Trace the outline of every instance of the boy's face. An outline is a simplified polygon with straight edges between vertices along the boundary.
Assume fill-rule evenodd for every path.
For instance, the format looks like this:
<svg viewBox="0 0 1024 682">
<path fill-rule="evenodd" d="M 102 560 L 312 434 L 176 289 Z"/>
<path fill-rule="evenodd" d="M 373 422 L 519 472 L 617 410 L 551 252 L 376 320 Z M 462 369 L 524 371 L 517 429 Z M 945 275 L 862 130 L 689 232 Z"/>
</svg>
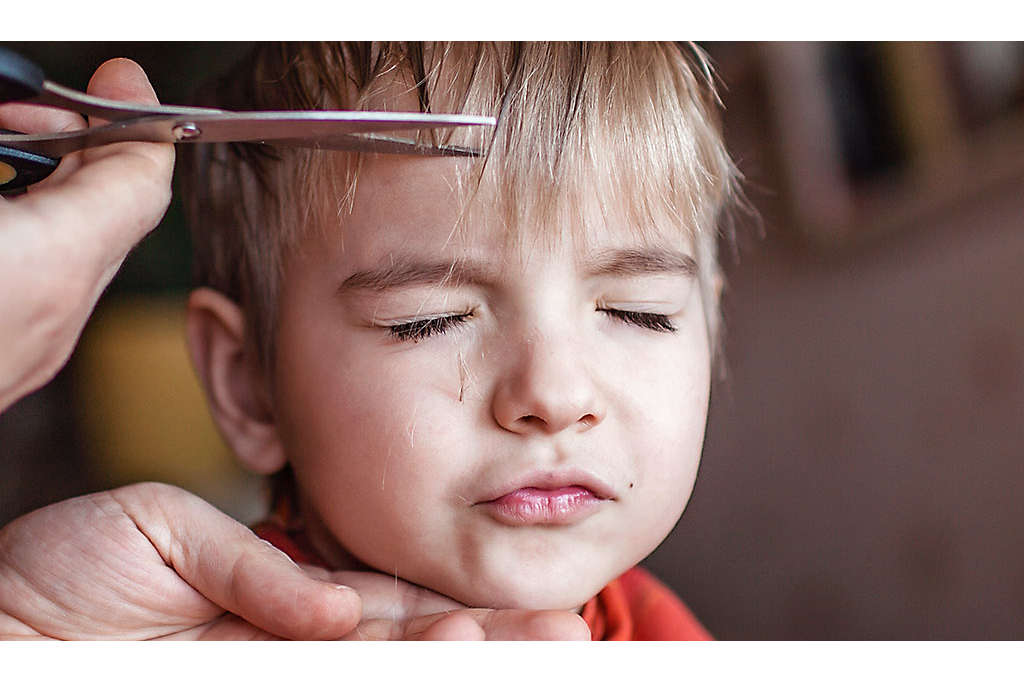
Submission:
<svg viewBox="0 0 1024 682">
<path fill-rule="evenodd" d="M 283 447 L 293 467 L 312 537 L 324 555 L 341 564 L 348 553 L 369 566 L 448 595 L 468 605 L 513 608 L 576 608 L 655 548 L 674 526 L 693 488 L 702 444 L 709 393 L 709 346 L 690 244 L 673 229 L 644 240 L 612 214 L 604 221 L 596 201 L 577 222 L 512 239 L 486 194 L 473 202 L 462 231 L 452 232 L 459 216 L 453 190 L 456 160 L 370 157 L 360 176 L 354 210 L 341 227 L 310 238 L 287 264 L 280 298 L 274 413 Z"/>
</svg>

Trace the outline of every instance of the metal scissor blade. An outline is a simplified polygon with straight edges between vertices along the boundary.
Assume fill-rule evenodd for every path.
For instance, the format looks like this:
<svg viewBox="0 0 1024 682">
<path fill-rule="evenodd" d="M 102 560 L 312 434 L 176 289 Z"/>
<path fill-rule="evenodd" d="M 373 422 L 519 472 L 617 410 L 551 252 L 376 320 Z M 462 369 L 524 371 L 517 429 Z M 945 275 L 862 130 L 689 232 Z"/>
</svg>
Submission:
<svg viewBox="0 0 1024 682">
<path fill-rule="evenodd" d="M 283 112 L 235 112 L 194 116 L 190 118 L 176 118 L 179 125 L 193 124 L 199 131 L 190 135 L 187 140 L 193 142 L 266 141 L 284 139 L 310 139 L 336 137 L 340 135 L 375 133 L 460 126 L 493 126 L 497 122 L 493 117 L 457 114 L 430 114 L 417 112 L 341 111 L 307 111 Z"/>
<path fill-rule="evenodd" d="M 118 121 L 149 116 L 186 116 L 190 115 L 228 113 L 221 109 L 154 104 L 144 104 L 97 97 L 45 80 L 41 86 L 38 95 L 24 102 L 76 111 L 84 116 L 97 117 L 111 121 Z"/>
<path fill-rule="evenodd" d="M 150 116 L 113 123 L 100 127 L 67 132 L 41 135 L 0 135 L 0 145 L 32 153 L 56 157 L 87 148 L 124 141 L 177 142 L 270 142 L 281 140 L 293 145 L 308 142 L 313 147 L 318 139 L 334 139 L 337 145 L 347 135 L 457 126 L 494 126 L 494 117 L 451 114 L 429 114 L 417 112 L 309 111 L 283 112 L 225 112 L 178 116 Z M 381 147 L 389 147 L 395 140 L 386 140 Z M 365 152 L 374 150 L 360 146 Z M 380 148 L 385 152 L 398 150 Z"/>
<path fill-rule="evenodd" d="M 58 158 L 73 152 L 88 148 L 125 141 L 162 142 L 176 143 L 174 130 L 175 126 L 174 119 L 163 117 L 153 117 L 146 119 L 133 119 L 129 121 L 109 124 L 104 126 L 57 133 L 41 134 L 0 134 L 0 147 L 9 148 L 54 158 Z"/>
<path fill-rule="evenodd" d="M 272 142 L 274 145 L 345 151 L 451 157 L 478 157 L 482 155 L 482 150 L 474 148 L 454 145 L 432 145 L 420 143 L 413 140 L 370 134 L 347 134 L 338 136 L 327 136 L 320 138 L 277 139 Z"/>
</svg>

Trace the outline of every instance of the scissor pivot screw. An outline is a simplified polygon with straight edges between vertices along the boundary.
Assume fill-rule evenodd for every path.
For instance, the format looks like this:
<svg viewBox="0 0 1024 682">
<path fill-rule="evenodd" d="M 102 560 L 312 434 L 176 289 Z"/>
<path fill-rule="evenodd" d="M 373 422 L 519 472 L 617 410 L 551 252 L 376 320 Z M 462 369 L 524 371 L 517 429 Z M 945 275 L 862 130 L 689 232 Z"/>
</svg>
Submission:
<svg viewBox="0 0 1024 682">
<path fill-rule="evenodd" d="M 201 133 L 200 129 L 193 123 L 185 123 L 177 126 L 172 130 L 177 140 L 191 139 L 199 136 Z"/>
</svg>

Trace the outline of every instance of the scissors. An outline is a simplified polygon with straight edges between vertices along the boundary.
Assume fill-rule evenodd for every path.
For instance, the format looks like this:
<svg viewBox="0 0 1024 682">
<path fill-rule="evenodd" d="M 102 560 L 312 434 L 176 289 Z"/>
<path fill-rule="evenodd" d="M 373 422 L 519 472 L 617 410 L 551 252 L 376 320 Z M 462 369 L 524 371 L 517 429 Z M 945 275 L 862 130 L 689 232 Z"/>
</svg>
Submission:
<svg viewBox="0 0 1024 682">
<path fill-rule="evenodd" d="M 457 114 L 432 114 L 416 112 L 344 111 L 277 111 L 235 112 L 218 109 L 129 103 L 92 96 L 48 81 L 40 67 L 15 52 L 0 47 L 0 103 L 15 101 L 60 108 L 108 120 L 108 125 L 67 132 L 44 134 L 26 134 L 0 129 L 0 194 L 16 193 L 50 175 L 57 167 L 60 157 L 86 148 L 126 141 L 177 143 L 245 142 L 336 150 L 440 156 L 480 156 L 480 150 L 467 147 L 430 145 L 382 134 L 400 130 L 414 130 L 460 126 L 495 126 L 494 117 Z"/>
</svg>

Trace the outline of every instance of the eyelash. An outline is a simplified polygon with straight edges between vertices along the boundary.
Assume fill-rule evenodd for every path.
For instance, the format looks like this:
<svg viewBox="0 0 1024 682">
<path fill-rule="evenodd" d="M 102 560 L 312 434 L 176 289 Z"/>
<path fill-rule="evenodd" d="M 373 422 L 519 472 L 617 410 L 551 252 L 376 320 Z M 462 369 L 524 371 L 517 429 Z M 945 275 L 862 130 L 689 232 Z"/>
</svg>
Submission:
<svg viewBox="0 0 1024 682">
<path fill-rule="evenodd" d="M 456 327 L 463 325 L 472 315 L 471 311 L 463 314 L 423 319 L 386 327 L 391 336 L 400 341 L 411 341 L 415 343 L 436 334 L 443 334 Z M 667 315 L 655 313 L 605 308 L 600 308 L 597 310 L 623 322 L 654 331 L 666 333 L 678 331 Z"/>
<path fill-rule="evenodd" d="M 672 323 L 669 316 L 663 314 L 625 310 L 604 308 L 599 308 L 598 310 L 618 320 L 657 332 L 676 332 L 677 328 Z"/>
<path fill-rule="evenodd" d="M 415 343 L 436 334 L 442 334 L 465 323 L 472 314 L 471 312 L 461 314 L 417 320 L 387 327 L 389 334 L 394 338 L 401 341 L 411 341 Z"/>
</svg>

